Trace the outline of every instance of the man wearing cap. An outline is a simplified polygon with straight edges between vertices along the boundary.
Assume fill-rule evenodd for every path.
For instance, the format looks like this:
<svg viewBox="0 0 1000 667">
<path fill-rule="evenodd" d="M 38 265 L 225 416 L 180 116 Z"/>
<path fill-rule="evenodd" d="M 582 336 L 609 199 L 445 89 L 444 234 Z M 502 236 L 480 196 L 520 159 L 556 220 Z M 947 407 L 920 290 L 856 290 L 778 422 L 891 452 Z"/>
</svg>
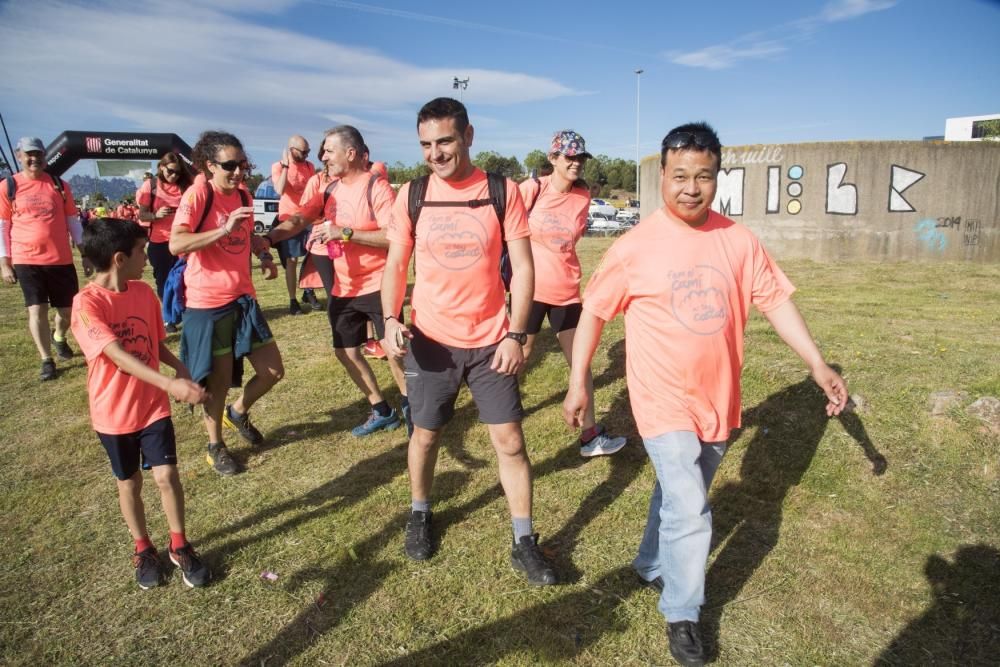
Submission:
<svg viewBox="0 0 1000 667">
<path fill-rule="evenodd" d="M 418 137 L 431 175 L 404 185 L 397 196 L 388 233 L 389 251 L 382 283 L 382 311 L 387 314 L 383 347 L 391 357 L 404 358 L 414 428 L 407 453 L 412 505 L 405 535 L 405 553 L 414 560 L 429 559 L 434 549 L 430 498 L 440 433 L 453 415 L 456 396 L 463 382 L 468 385 L 497 455 L 499 478 L 505 493 L 513 524 L 512 564 L 533 585 L 556 584 L 556 572 L 540 549 L 532 524 L 532 479 L 521 423 L 524 417 L 516 375 L 524 366 L 525 328 L 532 298 L 534 275 L 528 226 L 521 195 L 512 180 L 488 176 L 471 163 L 470 152 L 474 132 L 462 103 L 450 98 L 438 98 L 424 105 L 417 117 Z M 408 327 L 391 314 L 400 313 L 406 288 L 407 266 L 414 255 L 416 277 L 411 299 L 411 323 Z M 512 270 L 510 318 L 507 314 L 504 284 L 498 269 L 503 240 L 507 243 Z"/>
<path fill-rule="evenodd" d="M 573 340 L 582 309 L 580 299 L 581 266 L 574 247 L 586 231 L 590 197 L 586 184 L 582 179 L 585 163 L 592 156 L 587 152 L 584 137 L 572 130 L 561 130 L 553 136 L 547 157 L 553 168 L 551 175 L 527 179 L 519 186 L 528 214 L 535 271 L 534 295 L 526 327 L 527 341 L 524 347 L 524 357 L 528 359 L 543 322 L 547 318 L 568 363 L 572 362 Z M 579 444 L 581 456 L 588 457 L 614 454 L 626 445 L 626 437 L 609 435 L 596 420 L 593 405 L 593 383 L 588 372 L 587 384 L 590 394 L 588 408 L 582 420 Z"/>
<path fill-rule="evenodd" d="M 748 229 L 711 210 L 721 161 L 721 145 L 715 131 L 705 123 L 690 123 L 670 130 L 661 145 L 661 194 L 664 205 L 611 245 L 587 286 L 574 345 L 569 390 L 563 404 L 564 417 L 570 425 L 578 425 L 590 399 L 585 377 L 605 323 L 624 312 L 627 355 L 626 380 L 635 420 L 656 475 L 644 534 L 632 566 L 645 584 L 659 592 L 658 608 L 666 619 L 671 655 L 683 665 L 703 665 L 706 659 L 698 622 L 704 600 L 705 568 L 713 532 L 708 491 L 732 430 L 740 426 L 741 408 L 740 384 L 744 332 L 751 304 L 761 312 L 782 339 L 803 359 L 828 400 L 827 415 L 840 415 L 848 399 L 845 381 L 825 363 L 791 297 L 794 287 Z"/>
<path fill-rule="evenodd" d="M 8 177 L 0 186 L 0 273 L 5 284 L 20 283 L 28 312 L 29 330 L 42 360 L 40 378 L 44 381 L 56 378 L 56 367 L 52 355 L 52 347 L 61 360 L 73 358 L 73 352 L 66 340 L 73 298 L 78 290 L 78 280 L 70 245 L 70 237 L 79 245 L 82 235 L 82 227 L 69 184 L 45 172 L 45 146 L 39 138 L 25 137 L 19 140 L 15 154 L 24 171 Z M 49 305 L 56 309 L 54 330 L 50 329 L 48 310 Z"/>
<path fill-rule="evenodd" d="M 278 214 L 273 222 L 274 226 L 288 219 L 298 212 L 301 198 L 307 182 L 316 172 L 315 167 L 307 160 L 310 150 L 309 145 L 305 138 L 299 135 L 291 136 L 280 160 L 271 166 L 271 176 L 274 189 L 279 195 Z M 296 297 L 298 282 L 297 260 L 306 255 L 305 243 L 310 231 L 306 229 L 298 234 L 277 243 L 280 262 L 285 270 L 287 291 L 289 298 L 289 314 L 294 315 L 302 314 L 302 309 Z M 316 311 L 321 307 L 312 289 L 305 289 L 302 297 Z"/>
</svg>

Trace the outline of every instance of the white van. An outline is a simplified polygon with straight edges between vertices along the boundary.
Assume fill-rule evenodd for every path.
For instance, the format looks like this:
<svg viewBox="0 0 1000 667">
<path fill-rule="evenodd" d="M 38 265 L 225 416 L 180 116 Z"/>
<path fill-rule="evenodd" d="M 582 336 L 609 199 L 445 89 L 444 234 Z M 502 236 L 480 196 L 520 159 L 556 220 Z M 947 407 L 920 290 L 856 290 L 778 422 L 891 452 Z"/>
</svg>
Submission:
<svg viewBox="0 0 1000 667">
<path fill-rule="evenodd" d="M 269 177 L 260 183 L 254 194 L 254 229 L 255 233 L 262 233 L 269 229 L 276 218 L 278 214 L 278 208 L 279 198 Z"/>
</svg>

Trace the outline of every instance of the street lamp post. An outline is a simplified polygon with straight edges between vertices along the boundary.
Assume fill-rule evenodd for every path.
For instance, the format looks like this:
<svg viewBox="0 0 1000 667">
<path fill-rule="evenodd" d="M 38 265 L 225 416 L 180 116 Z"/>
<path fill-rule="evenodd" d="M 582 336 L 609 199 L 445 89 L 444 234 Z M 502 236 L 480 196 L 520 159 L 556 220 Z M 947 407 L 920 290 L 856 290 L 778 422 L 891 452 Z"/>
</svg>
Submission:
<svg viewBox="0 0 1000 667">
<path fill-rule="evenodd" d="M 641 198 L 640 194 L 641 190 L 640 181 L 640 160 L 639 131 L 639 111 L 640 89 L 640 79 L 641 75 L 645 70 L 636 68 L 635 73 L 637 77 L 636 82 L 636 198 L 639 202 L 641 207 Z"/>
<path fill-rule="evenodd" d="M 453 78 L 453 89 L 456 89 L 460 91 L 460 101 L 464 102 L 463 98 L 464 96 L 464 90 L 467 89 L 469 82 L 470 78 L 460 79 L 457 76 Z"/>
</svg>

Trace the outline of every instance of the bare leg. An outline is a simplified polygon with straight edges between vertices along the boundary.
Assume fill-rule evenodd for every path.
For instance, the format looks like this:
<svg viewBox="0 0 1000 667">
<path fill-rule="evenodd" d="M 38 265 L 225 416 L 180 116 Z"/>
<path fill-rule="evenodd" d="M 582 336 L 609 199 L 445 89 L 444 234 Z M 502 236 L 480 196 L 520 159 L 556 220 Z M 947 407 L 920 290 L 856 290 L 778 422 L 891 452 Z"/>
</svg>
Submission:
<svg viewBox="0 0 1000 667">
<path fill-rule="evenodd" d="M 61 339 L 65 339 L 70 327 L 71 315 L 71 308 L 60 307 L 55 309 L 54 326 L 56 335 Z"/>
<path fill-rule="evenodd" d="M 162 506 L 167 519 L 169 530 L 174 533 L 185 533 L 184 514 L 184 502 L 183 491 L 176 465 L 161 465 L 153 467 L 153 476 L 160 492 Z"/>
<path fill-rule="evenodd" d="M 501 424 L 492 424 L 488 426 L 490 437 L 498 458 L 498 472 L 501 484 L 504 490 L 512 517 L 530 518 L 532 510 L 532 476 L 530 463 L 525 446 L 523 432 L 519 421 Z"/>
<path fill-rule="evenodd" d="M 29 331 L 42 360 L 47 359 L 51 359 L 51 331 L 48 318 L 48 304 L 40 304 L 27 307 Z"/>
<path fill-rule="evenodd" d="M 438 440 L 440 432 L 415 427 L 408 448 L 408 469 L 412 499 L 429 501 L 432 488 L 434 472 L 438 451 Z"/>
<path fill-rule="evenodd" d="M 204 422 L 210 443 L 222 443 L 222 414 L 225 407 L 227 395 L 232 379 L 233 358 L 231 354 L 213 357 L 213 366 L 207 382 L 208 399 L 204 405 Z"/>
<path fill-rule="evenodd" d="M 272 342 L 252 351 L 247 357 L 255 371 L 254 377 L 247 383 L 241 396 L 233 402 L 233 407 L 239 414 L 245 414 L 259 398 L 263 396 L 283 378 L 284 372 L 283 364 L 280 352 L 276 343 Z"/>
<path fill-rule="evenodd" d="M 345 369 L 352 380 L 365 396 L 371 405 L 375 405 L 383 400 L 376 378 L 370 366 L 365 359 L 361 351 L 361 346 L 352 348 L 335 348 L 335 355 Z M 395 379 L 398 384 L 403 377 L 400 372 L 400 377 Z M 405 382 L 401 385 L 405 387 Z"/>
<path fill-rule="evenodd" d="M 146 538 L 148 534 L 143 502 L 141 494 L 143 484 L 142 471 L 138 469 L 131 477 L 125 480 L 117 480 L 120 509 L 133 539 Z"/>
<path fill-rule="evenodd" d="M 290 300 L 295 299 L 297 288 L 298 279 L 297 258 L 290 257 L 286 259 L 285 268 L 285 278 L 286 286 Z"/>
</svg>

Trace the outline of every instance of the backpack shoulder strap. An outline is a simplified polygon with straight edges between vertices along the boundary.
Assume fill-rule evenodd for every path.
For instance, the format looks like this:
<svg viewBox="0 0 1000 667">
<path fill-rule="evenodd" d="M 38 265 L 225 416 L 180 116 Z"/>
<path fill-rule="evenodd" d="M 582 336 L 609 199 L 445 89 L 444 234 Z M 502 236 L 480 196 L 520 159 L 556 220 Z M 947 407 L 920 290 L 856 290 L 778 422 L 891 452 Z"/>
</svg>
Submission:
<svg viewBox="0 0 1000 667">
<path fill-rule="evenodd" d="M 541 193 L 542 185 L 538 176 L 533 174 L 531 177 L 534 183 L 534 192 L 529 203 L 528 199 L 524 201 L 526 212 L 530 213 L 538 199 Z"/>
<path fill-rule="evenodd" d="M 157 178 L 155 177 L 150 180 L 150 200 L 149 207 L 151 211 L 155 213 L 156 209 L 155 208 L 156 186 Z"/>
<path fill-rule="evenodd" d="M 205 181 L 206 195 L 205 205 L 198 223 L 193 233 L 198 233 L 208 216 L 214 201 L 214 190 L 209 182 Z M 243 198 L 243 194 L 241 190 L 241 199 Z"/>
<path fill-rule="evenodd" d="M 54 186 L 59 193 L 65 204 L 66 196 L 62 179 L 51 174 L 50 173 L 50 178 L 52 179 Z"/>
<path fill-rule="evenodd" d="M 12 173 L 5 178 L 7 193 L 8 202 L 12 204 L 16 196 L 17 184 Z"/>
<path fill-rule="evenodd" d="M 487 176 L 490 199 L 495 211 L 500 224 L 501 234 L 501 238 L 505 240 L 505 234 L 504 227 L 506 207 L 506 178 L 502 174 L 494 173 L 488 173 Z"/>
<path fill-rule="evenodd" d="M 322 202 L 322 206 L 320 212 L 321 216 L 329 199 L 339 183 L 339 179 L 334 179 L 331 183 L 327 185 L 323 193 Z"/>
<path fill-rule="evenodd" d="M 251 205 L 250 198 L 248 192 L 239 187 L 238 192 L 241 200 L 242 206 L 246 207 Z"/>
<path fill-rule="evenodd" d="M 371 174 L 367 187 L 366 194 L 370 217 L 371 222 L 376 220 L 373 205 L 373 187 L 380 177 L 378 174 Z"/>
<path fill-rule="evenodd" d="M 412 233 L 415 238 L 416 232 L 416 226 L 422 209 L 424 205 L 424 200 L 429 180 L 429 175 L 425 175 L 410 181 L 408 195 L 408 212 L 412 225 Z"/>
</svg>

